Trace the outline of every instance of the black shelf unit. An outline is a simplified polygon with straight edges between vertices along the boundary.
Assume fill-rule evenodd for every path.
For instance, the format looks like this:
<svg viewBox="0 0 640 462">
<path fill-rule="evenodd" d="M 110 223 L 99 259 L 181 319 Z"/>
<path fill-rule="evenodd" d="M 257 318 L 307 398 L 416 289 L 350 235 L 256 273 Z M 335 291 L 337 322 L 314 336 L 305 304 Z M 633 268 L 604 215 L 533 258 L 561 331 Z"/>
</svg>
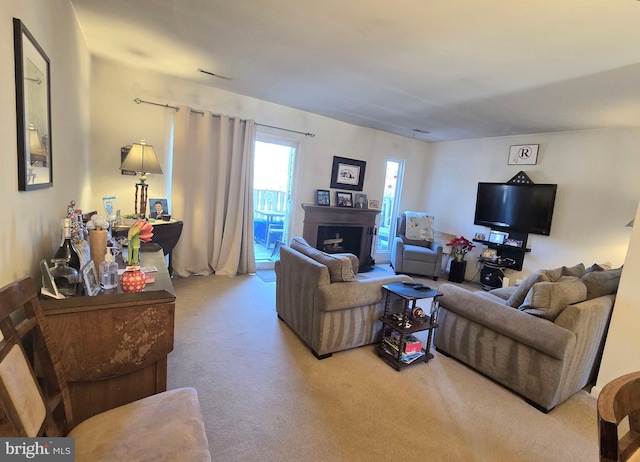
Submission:
<svg viewBox="0 0 640 462">
<path fill-rule="evenodd" d="M 517 240 L 522 242 L 522 246 L 518 247 L 509 245 L 492 242 L 485 240 L 474 239 L 472 241 L 485 245 L 489 248 L 497 250 L 497 261 L 490 261 L 498 264 L 502 267 L 508 269 L 513 269 L 518 271 L 522 270 L 524 258 L 525 254 L 531 252 L 531 249 L 526 247 L 528 238 L 528 233 L 509 232 L 509 238 Z"/>
<path fill-rule="evenodd" d="M 423 287 L 417 290 L 410 283 L 396 282 L 383 285 L 386 292 L 384 314 L 379 318 L 383 325 L 383 339 L 376 347 L 377 354 L 390 366 L 398 371 L 415 363 L 427 362 L 434 357 L 430 350 L 433 332 L 438 326 L 436 321 L 438 305 L 438 297 L 443 294 L 433 289 Z M 406 362 L 401 359 L 408 335 L 422 331 L 428 331 L 428 338 L 423 347 L 421 356 L 410 362 Z M 431 313 L 422 322 L 412 318 L 411 313 L 416 306 L 416 301 L 424 298 L 433 298 L 430 309 Z M 400 338 L 397 351 L 391 352 L 385 348 L 385 338 L 391 335 L 391 331 L 396 331 Z M 399 319 L 392 317 L 391 306 L 392 297 L 399 297 L 402 301 L 402 308 Z"/>
</svg>

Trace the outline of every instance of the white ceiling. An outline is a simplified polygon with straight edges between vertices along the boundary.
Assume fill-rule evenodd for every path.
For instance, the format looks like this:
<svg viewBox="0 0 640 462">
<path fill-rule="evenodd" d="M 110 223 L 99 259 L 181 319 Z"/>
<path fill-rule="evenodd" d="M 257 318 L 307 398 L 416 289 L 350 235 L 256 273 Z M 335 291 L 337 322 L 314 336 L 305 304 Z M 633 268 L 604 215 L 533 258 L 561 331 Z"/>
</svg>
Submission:
<svg viewBox="0 0 640 462">
<path fill-rule="evenodd" d="M 429 141 L 434 141 L 640 125 L 640 0 L 400 0 L 395 2 L 370 0 L 71 0 L 92 55 L 315 113 L 357 125 Z M 228 80 L 199 73 L 198 68 L 232 78 Z M 414 129 L 431 132 L 422 135 Z"/>
</svg>

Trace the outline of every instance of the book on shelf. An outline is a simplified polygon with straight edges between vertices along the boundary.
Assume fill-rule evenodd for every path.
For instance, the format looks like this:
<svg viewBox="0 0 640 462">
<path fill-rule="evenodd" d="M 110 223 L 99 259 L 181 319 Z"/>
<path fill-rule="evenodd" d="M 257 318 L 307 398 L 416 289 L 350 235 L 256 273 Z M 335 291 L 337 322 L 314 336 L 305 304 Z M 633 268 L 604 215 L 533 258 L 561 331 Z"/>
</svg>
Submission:
<svg viewBox="0 0 640 462">
<path fill-rule="evenodd" d="M 416 360 L 424 356 L 425 353 L 422 351 L 410 354 L 402 354 L 399 360 L 407 364 L 410 364 Z M 383 342 L 382 347 L 383 350 L 392 357 L 397 359 L 398 353 L 397 349 L 393 349 L 387 342 Z"/>
<path fill-rule="evenodd" d="M 405 344 L 403 354 L 412 354 L 421 352 L 423 346 L 421 341 L 416 337 L 412 335 L 405 335 Z M 400 350 L 399 349 L 400 341 L 400 334 L 394 330 L 389 336 L 384 337 L 384 342 L 388 344 L 392 348 L 396 351 Z"/>
</svg>

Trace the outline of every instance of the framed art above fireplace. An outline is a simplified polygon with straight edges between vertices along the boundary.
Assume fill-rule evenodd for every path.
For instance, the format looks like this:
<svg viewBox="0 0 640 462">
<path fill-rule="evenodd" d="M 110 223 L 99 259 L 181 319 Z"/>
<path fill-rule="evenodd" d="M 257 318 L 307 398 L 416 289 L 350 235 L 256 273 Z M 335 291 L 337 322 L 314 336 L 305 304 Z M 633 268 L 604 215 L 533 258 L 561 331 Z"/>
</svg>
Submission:
<svg viewBox="0 0 640 462">
<path fill-rule="evenodd" d="M 331 188 L 343 189 L 355 191 L 362 191 L 366 166 L 366 162 L 342 157 L 334 156 L 333 159 L 333 163 L 331 181 Z"/>
</svg>

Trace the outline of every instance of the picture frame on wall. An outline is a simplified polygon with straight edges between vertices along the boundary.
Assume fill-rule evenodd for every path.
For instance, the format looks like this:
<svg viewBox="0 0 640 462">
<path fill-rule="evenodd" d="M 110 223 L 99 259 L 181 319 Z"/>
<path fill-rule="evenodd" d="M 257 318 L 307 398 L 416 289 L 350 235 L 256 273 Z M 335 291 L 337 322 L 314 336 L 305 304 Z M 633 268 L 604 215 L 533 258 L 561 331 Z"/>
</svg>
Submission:
<svg viewBox="0 0 640 462">
<path fill-rule="evenodd" d="M 330 194 L 329 190 L 316 190 L 316 205 L 321 206 L 330 206 Z"/>
<path fill-rule="evenodd" d="M 17 134 L 18 162 L 18 191 L 25 191 L 53 187 L 51 127 L 50 61 L 46 54 L 21 20 L 13 17 L 14 38 L 15 78 Z"/>
<path fill-rule="evenodd" d="M 538 144 L 532 144 L 528 145 L 514 145 L 510 147 L 508 162 L 509 165 L 534 165 L 537 163 L 537 159 L 539 146 Z"/>
<path fill-rule="evenodd" d="M 353 207 L 353 198 L 352 193 L 348 192 L 336 192 L 336 203 L 338 207 L 349 207 L 349 208 Z"/>
<path fill-rule="evenodd" d="M 354 191 L 362 191 L 366 166 L 366 162 L 358 160 L 335 156 L 333 158 L 333 164 L 330 188 L 353 190 Z"/>
</svg>

